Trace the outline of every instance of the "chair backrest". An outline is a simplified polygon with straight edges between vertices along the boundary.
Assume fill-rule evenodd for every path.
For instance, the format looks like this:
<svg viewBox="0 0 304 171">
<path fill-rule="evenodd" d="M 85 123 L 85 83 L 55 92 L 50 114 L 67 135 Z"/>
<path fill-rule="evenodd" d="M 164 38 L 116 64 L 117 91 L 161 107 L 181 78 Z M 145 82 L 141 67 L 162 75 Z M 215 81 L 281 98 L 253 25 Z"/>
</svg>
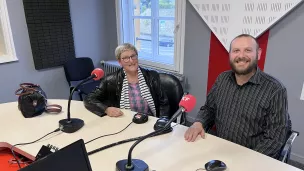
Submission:
<svg viewBox="0 0 304 171">
<path fill-rule="evenodd" d="M 182 98 L 184 94 L 183 88 L 178 78 L 177 78 L 173 75 L 165 73 L 159 73 L 161 85 L 163 90 L 166 94 L 167 95 L 170 107 L 170 116 L 171 118 L 176 111 L 177 111 L 179 107 L 179 103 Z M 181 122 L 184 122 L 183 117 L 181 117 Z"/>
<path fill-rule="evenodd" d="M 92 71 L 94 70 L 94 65 L 92 59 L 88 57 L 79 57 L 68 61 L 64 64 L 64 69 L 67 81 L 68 81 L 69 84 L 69 86 L 71 81 L 79 81 L 84 79 L 90 76 Z"/>
</svg>

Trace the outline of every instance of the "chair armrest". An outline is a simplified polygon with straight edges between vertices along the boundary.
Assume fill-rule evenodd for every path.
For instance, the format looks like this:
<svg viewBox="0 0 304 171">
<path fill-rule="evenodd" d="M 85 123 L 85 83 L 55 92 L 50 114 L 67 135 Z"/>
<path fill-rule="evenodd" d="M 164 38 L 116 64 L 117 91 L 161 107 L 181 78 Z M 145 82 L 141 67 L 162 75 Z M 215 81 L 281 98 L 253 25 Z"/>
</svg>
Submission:
<svg viewBox="0 0 304 171">
<path fill-rule="evenodd" d="M 286 163 L 287 157 L 289 155 L 292 145 L 292 144 L 297 136 L 299 135 L 299 132 L 295 131 L 291 131 L 291 133 L 287 141 L 286 142 L 284 147 L 282 151 L 281 150 L 281 154 L 279 160 Z"/>
</svg>

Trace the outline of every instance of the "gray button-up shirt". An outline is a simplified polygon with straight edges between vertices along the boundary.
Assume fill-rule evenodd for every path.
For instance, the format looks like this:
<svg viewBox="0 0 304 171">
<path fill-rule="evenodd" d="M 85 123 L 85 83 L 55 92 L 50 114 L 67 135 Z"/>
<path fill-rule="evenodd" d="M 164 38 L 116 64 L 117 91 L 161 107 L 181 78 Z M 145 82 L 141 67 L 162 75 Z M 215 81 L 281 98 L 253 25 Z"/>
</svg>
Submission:
<svg viewBox="0 0 304 171">
<path fill-rule="evenodd" d="M 237 84 L 234 73 L 231 71 L 226 71 L 219 75 L 208 95 L 205 105 L 201 107 L 196 120 L 201 122 L 205 128 L 215 124 L 216 128 L 217 136 L 257 151 L 274 158 L 277 158 L 286 140 L 288 131 L 290 130 L 291 123 L 289 118 L 288 109 L 287 92 L 283 84 L 273 77 L 263 72 L 258 67 L 256 73 L 252 76 L 248 82 L 241 86 Z"/>
</svg>

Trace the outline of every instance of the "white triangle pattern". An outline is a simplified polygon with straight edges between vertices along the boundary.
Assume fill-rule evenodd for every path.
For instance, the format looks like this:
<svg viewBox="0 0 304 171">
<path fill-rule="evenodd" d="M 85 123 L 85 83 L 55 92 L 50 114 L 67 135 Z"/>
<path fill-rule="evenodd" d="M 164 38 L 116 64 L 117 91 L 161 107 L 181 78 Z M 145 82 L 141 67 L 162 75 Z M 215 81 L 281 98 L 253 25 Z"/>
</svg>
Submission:
<svg viewBox="0 0 304 171">
<path fill-rule="evenodd" d="M 296 6 L 300 4 L 303 0 L 229 0 L 231 1 L 223 0 L 189 0 L 189 1 L 201 17 L 223 45 L 228 52 L 229 50 L 229 46 L 232 39 L 236 36 L 240 34 L 245 33 L 249 34 L 256 38 L 259 36 L 277 22 L 288 13 L 293 10 Z"/>
</svg>

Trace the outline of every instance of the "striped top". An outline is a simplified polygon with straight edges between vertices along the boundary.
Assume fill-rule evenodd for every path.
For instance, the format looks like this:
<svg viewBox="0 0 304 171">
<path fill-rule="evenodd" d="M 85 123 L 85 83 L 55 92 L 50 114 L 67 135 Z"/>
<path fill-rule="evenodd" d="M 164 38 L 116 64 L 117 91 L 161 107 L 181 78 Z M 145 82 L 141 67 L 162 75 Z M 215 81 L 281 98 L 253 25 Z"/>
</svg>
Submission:
<svg viewBox="0 0 304 171">
<path fill-rule="evenodd" d="M 131 110 L 136 112 L 146 114 L 151 115 L 149 111 L 149 106 L 147 102 L 141 95 L 140 88 L 138 83 L 133 84 L 129 83 L 129 96 L 130 106 Z"/>
<path fill-rule="evenodd" d="M 148 86 L 142 73 L 140 68 L 138 68 L 138 77 L 140 93 L 143 99 L 147 102 L 149 107 L 149 111 L 154 115 L 152 116 L 156 116 L 156 111 L 154 101 L 150 92 L 150 90 Z M 128 109 L 132 109 L 130 108 L 129 91 L 129 86 L 127 78 L 127 76 L 125 76 L 123 80 L 123 84 L 121 93 L 120 104 L 120 108 Z M 123 70 L 125 75 L 126 75 L 125 71 Z"/>
<path fill-rule="evenodd" d="M 283 84 L 281 83 L 273 77 L 263 72 L 258 67 L 256 72 L 247 83 L 241 86 L 237 84 L 233 71 L 227 71 L 219 75 L 215 83 L 209 93 L 206 100 L 205 105 L 201 107 L 196 120 L 201 122 L 205 128 L 215 123 L 217 135 L 222 138 L 233 142 L 254 150 L 274 158 L 278 158 L 281 149 L 285 143 L 287 137 L 287 133 L 290 129 L 291 123 L 289 117 L 288 110 L 287 91 Z"/>
</svg>

